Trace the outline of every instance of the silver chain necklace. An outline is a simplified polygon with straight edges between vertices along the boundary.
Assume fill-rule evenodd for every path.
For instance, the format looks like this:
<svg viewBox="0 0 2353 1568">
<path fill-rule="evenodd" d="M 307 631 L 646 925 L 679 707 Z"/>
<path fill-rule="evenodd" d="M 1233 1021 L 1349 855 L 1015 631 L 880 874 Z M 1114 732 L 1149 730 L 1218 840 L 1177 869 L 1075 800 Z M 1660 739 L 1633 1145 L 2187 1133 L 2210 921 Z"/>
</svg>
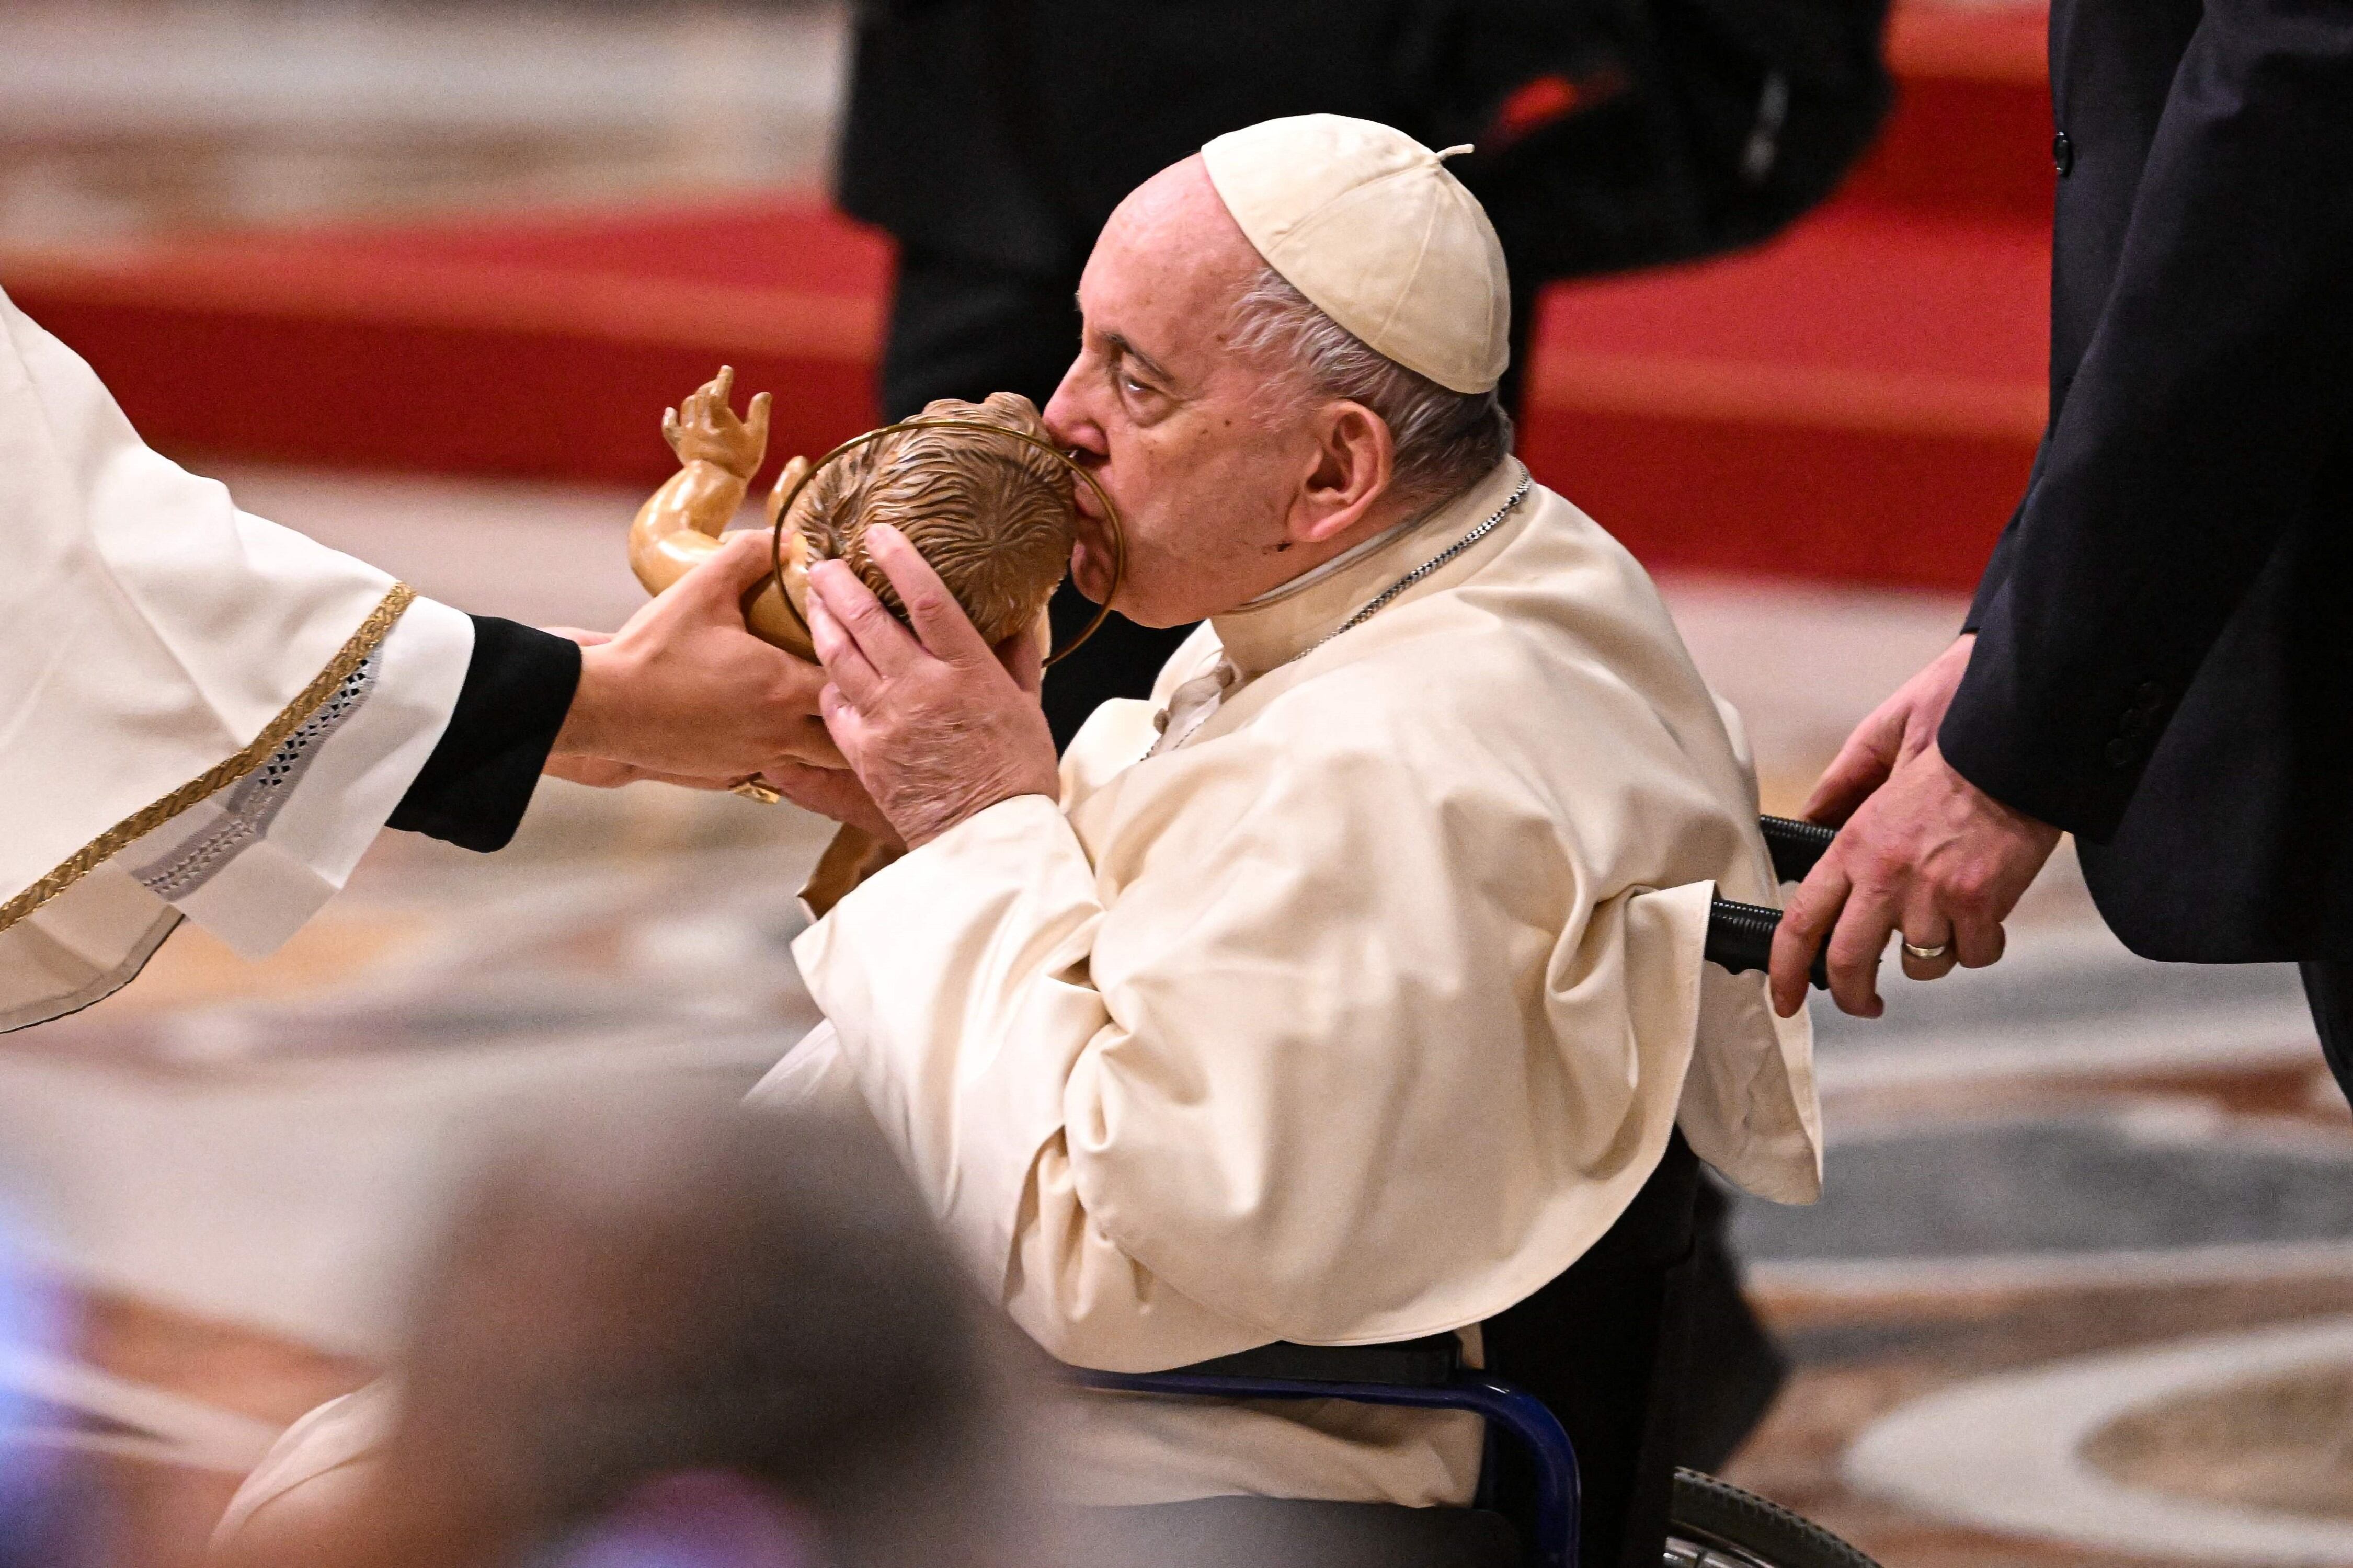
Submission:
<svg viewBox="0 0 2353 1568">
<path fill-rule="evenodd" d="M 1409 589 L 1449 563 L 1496 529 L 1526 497 L 1534 485 L 1532 476 L 1525 472 L 1517 487 L 1500 507 L 1448 548 L 1404 575 L 1354 613 L 1349 618 L 1285 663 L 1305 658 L 1341 635 L 1365 623 Z"/>
</svg>

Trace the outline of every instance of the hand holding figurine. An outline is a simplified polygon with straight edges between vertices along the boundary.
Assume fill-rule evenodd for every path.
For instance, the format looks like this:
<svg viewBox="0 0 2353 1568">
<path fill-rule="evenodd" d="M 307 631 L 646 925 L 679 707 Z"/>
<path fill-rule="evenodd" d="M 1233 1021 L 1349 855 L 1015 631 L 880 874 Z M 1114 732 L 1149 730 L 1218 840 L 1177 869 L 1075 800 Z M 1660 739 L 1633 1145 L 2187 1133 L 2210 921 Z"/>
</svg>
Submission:
<svg viewBox="0 0 2353 1568">
<path fill-rule="evenodd" d="M 842 762 L 818 713 L 824 672 L 759 640 L 745 627 L 740 600 L 769 573 L 767 540 L 756 533 L 730 538 L 705 562 L 638 612 L 610 640 L 583 647 L 581 682 L 554 749 L 552 770 L 565 774 L 568 756 L 626 763 L 646 775 L 737 781 L 784 759 L 839 767 Z M 575 770 L 601 775 L 610 770 Z"/>
</svg>

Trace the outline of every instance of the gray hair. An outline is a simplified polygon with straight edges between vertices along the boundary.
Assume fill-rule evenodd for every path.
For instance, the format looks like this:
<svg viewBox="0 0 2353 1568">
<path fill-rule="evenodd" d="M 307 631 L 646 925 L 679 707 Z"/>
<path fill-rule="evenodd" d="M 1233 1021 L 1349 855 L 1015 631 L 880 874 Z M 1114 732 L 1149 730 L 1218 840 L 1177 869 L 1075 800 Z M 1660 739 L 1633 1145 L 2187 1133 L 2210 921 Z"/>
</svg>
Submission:
<svg viewBox="0 0 2353 1568">
<path fill-rule="evenodd" d="M 1457 393 L 1382 355 L 1324 311 L 1271 267 L 1265 267 L 1243 290 L 1234 306 L 1230 345 L 1237 353 L 1271 355 L 1287 365 L 1310 397 L 1356 401 L 1385 421 L 1395 443 L 1395 493 L 1413 503 L 1431 503 L 1450 497 L 1491 472 L 1513 450 L 1514 423 L 1495 392 Z"/>
</svg>

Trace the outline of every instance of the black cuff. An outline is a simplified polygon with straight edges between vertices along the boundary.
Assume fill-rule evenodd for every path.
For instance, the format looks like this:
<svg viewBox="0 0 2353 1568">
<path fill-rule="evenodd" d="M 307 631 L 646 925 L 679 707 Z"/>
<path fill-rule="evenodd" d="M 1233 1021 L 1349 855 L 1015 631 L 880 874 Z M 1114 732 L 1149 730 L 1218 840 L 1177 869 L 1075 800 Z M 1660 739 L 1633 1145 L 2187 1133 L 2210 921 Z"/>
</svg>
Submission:
<svg viewBox="0 0 2353 1568">
<path fill-rule="evenodd" d="M 580 648 L 570 640 L 496 617 L 473 616 L 474 643 L 466 679 L 441 739 L 388 820 L 391 827 L 425 834 L 479 852 L 495 851 L 509 844 L 519 825 L 575 693 L 581 668 Z"/>
</svg>

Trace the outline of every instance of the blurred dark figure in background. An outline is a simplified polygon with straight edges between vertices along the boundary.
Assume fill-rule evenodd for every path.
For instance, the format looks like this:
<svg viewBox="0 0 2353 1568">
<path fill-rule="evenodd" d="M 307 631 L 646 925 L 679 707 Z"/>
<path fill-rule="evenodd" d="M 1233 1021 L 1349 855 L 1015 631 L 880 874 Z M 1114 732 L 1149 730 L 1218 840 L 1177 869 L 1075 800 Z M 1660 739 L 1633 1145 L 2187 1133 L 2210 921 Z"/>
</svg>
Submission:
<svg viewBox="0 0 2353 1568">
<path fill-rule="evenodd" d="M 1513 363 L 1501 390 L 1507 408 L 1524 416 L 1537 292 L 1547 280 L 1694 258 L 1766 238 L 1828 194 L 1874 133 L 1890 95 L 1879 49 L 1885 0 L 870 0 L 861 7 L 838 186 L 844 209 L 892 233 L 901 251 L 881 389 L 887 417 L 908 418 L 933 399 L 1018 391 L 1043 407 L 1072 363 L 1080 323 L 1073 295 L 1097 233 L 1128 191 L 1224 132 L 1281 116 L 1325 111 L 1386 122 L 1436 149 L 1468 142 L 1479 149 L 1450 167 L 1482 201 L 1503 242 L 1513 281 Z M 1725 1238 L 1726 1199 L 1704 1183 L 1700 1202 L 1692 1411 L 1683 1462 L 1715 1469 L 1753 1428 L 1786 1376 L 1783 1362 L 1741 1297 Z M 1043 703 L 1060 745 L 1107 698 L 1142 697 L 1188 628 L 1146 629 L 1116 616 L 1046 684 Z M 1057 637 L 1074 636 L 1092 609 L 1066 584 L 1054 604 Z"/>
<path fill-rule="evenodd" d="M 1767 238 L 1829 193 L 1874 132 L 1890 94 L 1878 50 L 1883 0 L 868 0 L 861 5 L 837 193 L 845 210 L 892 233 L 901 250 L 881 392 L 887 417 L 908 418 L 933 398 L 1018 391 L 1043 408 L 1073 358 L 1079 326 L 1073 296 L 1088 252 L 1118 201 L 1145 179 L 1229 130 L 1287 115 L 1325 111 L 1389 123 L 1434 148 L 1468 142 L 1479 151 L 1450 167 L 1481 199 L 1503 240 L 1514 283 L 1513 364 L 1502 389 L 1507 408 L 1523 416 L 1536 294 L 1547 280 L 1689 258 Z M 1044 700 L 1060 742 L 1106 697 L 1143 695 L 1186 628 L 1145 629 L 1114 616 L 1083 657 L 1059 668 Z M 1066 587 L 1057 631 L 1082 626 L 1086 606 Z"/>
<path fill-rule="evenodd" d="M 227 1541 L 223 1556 L 239 1568 L 871 1568 L 918 1563 L 997 1568 L 1034 1563 L 1039 1524 L 1023 1511 L 997 1324 L 955 1266 L 905 1177 L 870 1125 L 768 1112 L 663 1112 L 635 1105 L 574 1122 L 495 1172 L 458 1226 L 413 1325 L 389 1440 L 376 1458 L 328 1475 L 339 1495 L 264 1507 Z"/>
</svg>

